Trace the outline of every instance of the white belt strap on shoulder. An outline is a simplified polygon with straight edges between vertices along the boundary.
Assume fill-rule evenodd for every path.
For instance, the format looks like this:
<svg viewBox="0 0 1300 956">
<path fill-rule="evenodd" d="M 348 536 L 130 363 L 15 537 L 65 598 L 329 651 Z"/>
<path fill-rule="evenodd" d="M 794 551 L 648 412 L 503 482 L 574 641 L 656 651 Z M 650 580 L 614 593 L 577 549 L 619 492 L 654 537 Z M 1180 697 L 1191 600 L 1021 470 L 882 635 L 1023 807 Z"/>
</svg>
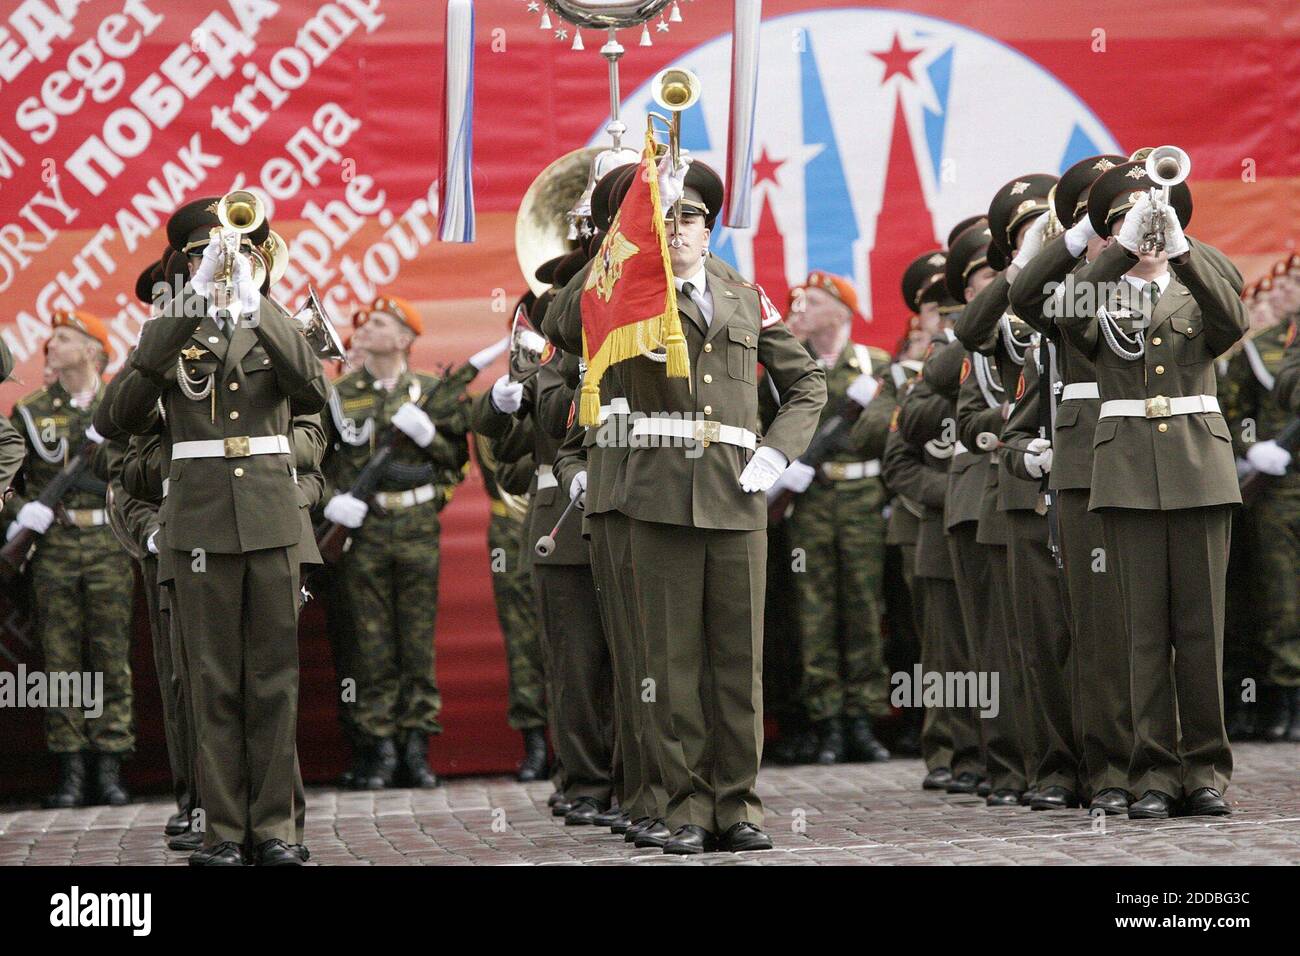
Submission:
<svg viewBox="0 0 1300 956">
<path fill-rule="evenodd" d="M 173 445 L 171 458 L 174 460 L 196 458 L 239 458 L 257 455 L 274 454 L 290 454 L 289 440 L 283 435 L 254 437 L 237 436 L 220 439 L 178 442 Z"/>
<path fill-rule="evenodd" d="M 600 406 L 599 413 L 599 420 L 602 424 L 611 414 L 624 415 L 630 415 L 630 407 L 626 398 L 620 397 L 612 398 L 610 404 Z"/>
<path fill-rule="evenodd" d="M 1065 385 L 1062 390 L 1061 401 L 1077 399 L 1099 399 L 1099 393 L 1098 382 L 1080 382 Z"/>
<path fill-rule="evenodd" d="M 433 500 L 436 493 L 436 488 L 434 484 L 430 483 L 409 490 L 401 491 L 375 492 L 374 501 L 381 507 L 387 510 L 398 510 Z"/>
<path fill-rule="evenodd" d="M 1161 418 L 1187 414 L 1220 412 L 1220 405 L 1214 396 L 1197 395 L 1176 397 L 1156 396 L 1143 400 L 1112 400 L 1101 403 L 1100 418 L 1118 417 Z"/>
<path fill-rule="evenodd" d="M 558 482 L 553 472 L 551 465 L 541 465 L 536 467 L 537 489 L 539 491 L 558 486 Z"/>
<path fill-rule="evenodd" d="M 855 480 L 864 478 L 879 477 L 881 470 L 880 460 L 870 460 L 855 462 L 826 462 L 822 464 L 821 469 L 823 474 L 832 481 Z"/>
<path fill-rule="evenodd" d="M 646 417 L 637 420 L 633 426 L 631 437 L 655 436 L 694 440 L 706 447 L 709 443 L 716 442 L 740 446 L 753 451 L 757 446 L 757 436 L 751 431 L 742 427 L 725 425 L 719 422 L 710 420 L 686 420 L 679 418 L 661 418 Z"/>
</svg>

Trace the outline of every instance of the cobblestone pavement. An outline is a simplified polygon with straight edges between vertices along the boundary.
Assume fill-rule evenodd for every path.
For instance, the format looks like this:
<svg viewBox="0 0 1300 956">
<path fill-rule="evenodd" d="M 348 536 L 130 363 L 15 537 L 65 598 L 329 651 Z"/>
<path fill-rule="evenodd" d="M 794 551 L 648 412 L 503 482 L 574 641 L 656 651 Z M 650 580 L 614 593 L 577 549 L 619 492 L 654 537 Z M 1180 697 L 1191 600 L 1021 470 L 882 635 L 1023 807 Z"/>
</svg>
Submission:
<svg viewBox="0 0 1300 956">
<path fill-rule="evenodd" d="M 684 859 L 633 848 L 604 828 L 568 827 L 548 813 L 549 783 L 519 784 L 506 777 L 456 779 L 434 791 L 396 790 L 367 794 L 317 788 L 308 791 L 307 841 L 314 864 L 591 865 L 1068 864 L 1300 864 L 1300 745 L 1235 745 L 1236 768 L 1229 796 L 1235 814 L 1228 818 L 1183 818 L 1166 821 L 1105 820 L 1103 832 L 1084 811 L 1033 812 L 1025 808 L 991 810 L 979 799 L 921 791 L 921 763 L 902 759 L 883 765 L 842 765 L 834 767 L 763 768 L 758 787 L 767 808 L 767 827 L 777 847 L 768 853 L 716 854 Z M 0 812 L 0 865 L 185 865 L 186 855 L 165 849 L 161 829 L 172 808 L 160 797 L 121 808 L 98 807 L 63 811 L 22 809 Z"/>
</svg>

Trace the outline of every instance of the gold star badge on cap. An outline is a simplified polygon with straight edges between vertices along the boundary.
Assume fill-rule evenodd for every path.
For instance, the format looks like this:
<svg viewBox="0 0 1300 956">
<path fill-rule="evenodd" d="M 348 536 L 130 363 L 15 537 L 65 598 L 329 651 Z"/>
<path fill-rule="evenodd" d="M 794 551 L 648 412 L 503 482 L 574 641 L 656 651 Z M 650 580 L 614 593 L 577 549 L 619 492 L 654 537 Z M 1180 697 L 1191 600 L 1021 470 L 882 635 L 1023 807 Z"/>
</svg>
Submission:
<svg viewBox="0 0 1300 956">
<path fill-rule="evenodd" d="M 181 351 L 182 356 L 191 361 L 198 360 L 209 351 L 195 345 Z"/>
<path fill-rule="evenodd" d="M 1010 190 L 1010 195 L 1017 195 L 1023 192 L 1030 187 L 1030 183 L 1025 181 L 1016 181 L 1012 186 Z"/>
<path fill-rule="evenodd" d="M 1107 171 L 1114 167 L 1115 163 L 1108 159 L 1103 158 L 1094 164 L 1092 168 L 1101 172 Z"/>
<path fill-rule="evenodd" d="M 1145 175 L 1145 168 L 1138 166 L 1130 170 L 1125 175 L 1129 178 L 1138 179 Z"/>
</svg>

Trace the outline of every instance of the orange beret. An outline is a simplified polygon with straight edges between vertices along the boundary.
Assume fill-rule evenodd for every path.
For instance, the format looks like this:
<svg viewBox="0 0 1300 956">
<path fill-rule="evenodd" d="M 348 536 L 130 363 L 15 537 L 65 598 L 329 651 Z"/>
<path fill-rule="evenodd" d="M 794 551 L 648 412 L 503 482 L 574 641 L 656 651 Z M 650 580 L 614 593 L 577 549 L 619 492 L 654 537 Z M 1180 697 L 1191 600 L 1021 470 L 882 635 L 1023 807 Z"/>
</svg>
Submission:
<svg viewBox="0 0 1300 956">
<path fill-rule="evenodd" d="M 858 313 L 858 298 L 852 284 L 845 278 L 819 270 L 813 270 L 801 288 L 817 287 L 826 291 L 844 304 L 854 313 Z"/>
<path fill-rule="evenodd" d="M 111 351 L 109 335 L 105 326 L 98 318 L 85 311 L 76 311 L 72 312 L 60 311 L 54 314 L 51 321 L 52 328 L 63 326 L 70 327 L 100 342 L 106 353 Z"/>
<path fill-rule="evenodd" d="M 422 321 L 418 313 L 408 301 L 393 296 L 381 295 L 374 300 L 370 307 L 371 312 L 381 312 L 393 316 L 413 331 L 417 336 L 423 333 Z"/>
<path fill-rule="evenodd" d="M 352 313 L 351 320 L 354 329 L 360 328 L 368 319 L 370 315 L 370 310 L 366 307 L 359 307 Z"/>
</svg>

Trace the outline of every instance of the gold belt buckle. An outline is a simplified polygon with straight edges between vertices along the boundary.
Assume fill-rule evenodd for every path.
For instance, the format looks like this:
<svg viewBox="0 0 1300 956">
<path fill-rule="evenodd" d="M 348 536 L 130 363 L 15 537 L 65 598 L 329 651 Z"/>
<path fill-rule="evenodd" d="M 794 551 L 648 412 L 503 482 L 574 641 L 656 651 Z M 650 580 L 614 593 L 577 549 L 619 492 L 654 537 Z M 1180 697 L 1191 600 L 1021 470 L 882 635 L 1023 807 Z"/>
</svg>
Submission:
<svg viewBox="0 0 1300 956">
<path fill-rule="evenodd" d="M 1145 417 L 1149 419 L 1156 418 L 1170 417 L 1172 415 L 1169 398 L 1163 395 L 1159 395 L 1145 400 Z"/>
<path fill-rule="evenodd" d="M 836 481 L 845 480 L 847 473 L 847 467 L 845 463 L 841 462 L 828 462 L 824 464 L 825 474 L 832 480 Z"/>
<path fill-rule="evenodd" d="M 250 441 L 248 436 L 233 436 L 224 439 L 224 457 L 229 458 L 246 457 L 250 455 Z"/>
<path fill-rule="evenodd" d="M 695 423 L 694 436 L 696 440 L 700 441 L 703 447 L 708 447 L 709 443 L 719 441 L 721 423 L 713 420 L 702 420 Z"/>
</svg>

